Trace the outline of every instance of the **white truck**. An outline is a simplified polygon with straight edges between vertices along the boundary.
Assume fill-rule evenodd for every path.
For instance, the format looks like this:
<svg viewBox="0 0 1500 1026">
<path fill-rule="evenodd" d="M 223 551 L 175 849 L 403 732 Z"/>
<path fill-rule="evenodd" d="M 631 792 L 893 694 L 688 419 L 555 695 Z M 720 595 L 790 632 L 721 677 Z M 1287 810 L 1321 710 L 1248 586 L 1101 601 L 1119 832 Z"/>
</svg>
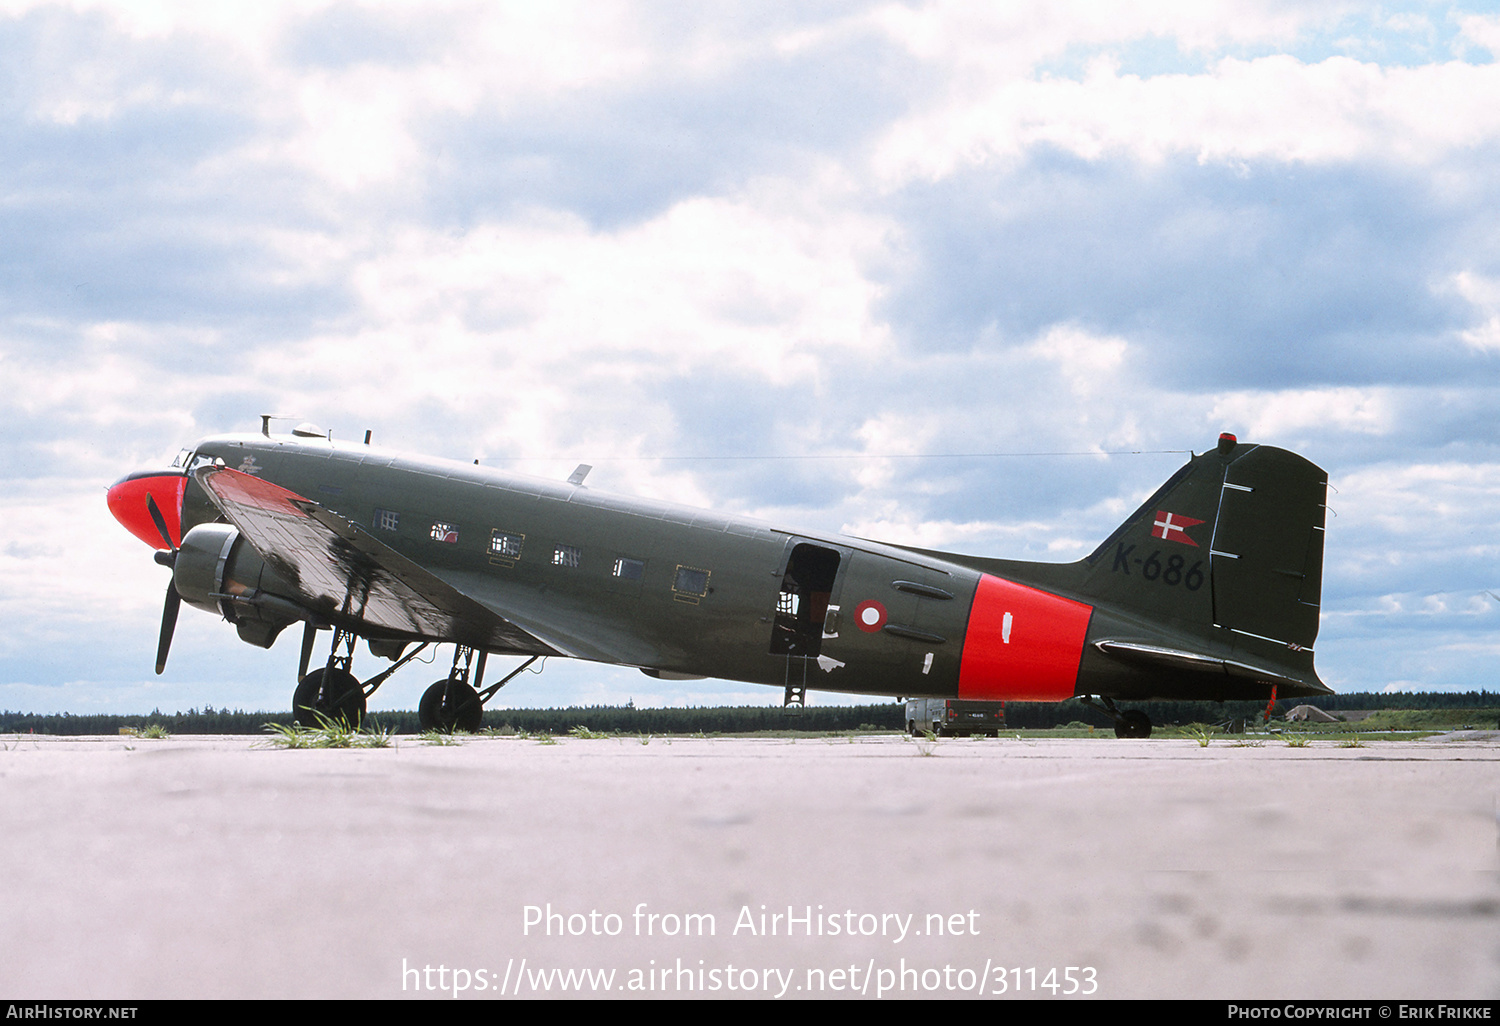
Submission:
<svg viewBox="0 0 1500 1026">
<path fill-rule="evenodd" d="M 1004 702 L 931 698 L 927 699 L 909 699 L 906 704 L 906 727 L 911 736 L 921 736 L 929 731 L 935 735 L 965 737 L 971 734 L 981 734 L 998 738 L 999 731 L 1005 727 Z"/>
</svg>

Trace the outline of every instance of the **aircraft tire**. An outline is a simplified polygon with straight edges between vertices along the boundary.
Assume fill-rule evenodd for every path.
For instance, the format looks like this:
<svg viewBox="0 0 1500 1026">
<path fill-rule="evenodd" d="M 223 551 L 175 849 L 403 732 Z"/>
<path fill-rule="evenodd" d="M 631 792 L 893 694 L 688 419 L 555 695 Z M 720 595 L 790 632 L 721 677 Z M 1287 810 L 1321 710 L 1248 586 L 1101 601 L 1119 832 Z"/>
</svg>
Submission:
<svg viewBox="0 0 1500 1026">
<path fill-rule="evenodd" d="M 1115 725 L 1115 730 L 1117 738 L 1149 738 L 1152 731 L 1152 725 L 1148 716 L 1140 710 L 1128 710 L 1121 714 Z"/>
<path fill-rule="evenodd" d="M 307 674 L 297 686 L 293 699 L 294 722 L 302 726 L 315 728 L 321 726 L 319 715 L 335 722 L 342 720 L 347 725 L 357 728 L 361 723 L 366 710 L 365 697 L 359 681 L 348 671 L 335 668 L 328 686 L 324 686 L 325 668 L 319 668 Z"/>
<path fill-rule="evenodd" d="M 481 728 L 483 713 L 483 707 L 475 690 L 464 682 L 445 679 L 434 683 L 424 693 L 419 704 L 419 723 L 422 730 L 436 730 L 448 733 L 458 730 L 474 733 Z"/>
</svg>

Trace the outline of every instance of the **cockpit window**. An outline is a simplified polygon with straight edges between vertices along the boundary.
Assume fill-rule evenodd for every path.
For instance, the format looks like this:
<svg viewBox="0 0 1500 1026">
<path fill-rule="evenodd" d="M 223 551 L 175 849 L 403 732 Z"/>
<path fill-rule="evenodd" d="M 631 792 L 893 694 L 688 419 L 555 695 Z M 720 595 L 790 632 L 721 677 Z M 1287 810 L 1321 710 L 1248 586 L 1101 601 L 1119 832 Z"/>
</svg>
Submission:
<svg viewBox="0 0 1500 1026">
<path fill-rule="evenodd" d="M 171 464 L 172 468 L 182 470 L 184 474 L 191 474 L 196 470 L 201 467 L 213 464 L 216 461 L 214 457 L 205 453 L 196 453 L 191 449 L 186 449 L 181 450 Z"/>
</svg>

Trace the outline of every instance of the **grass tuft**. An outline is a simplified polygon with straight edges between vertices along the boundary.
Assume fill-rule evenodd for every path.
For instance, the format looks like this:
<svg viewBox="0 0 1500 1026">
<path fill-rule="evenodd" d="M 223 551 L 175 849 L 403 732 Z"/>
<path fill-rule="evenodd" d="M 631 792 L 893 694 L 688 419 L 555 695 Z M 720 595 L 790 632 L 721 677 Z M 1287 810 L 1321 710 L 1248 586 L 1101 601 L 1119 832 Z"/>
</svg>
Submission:
<svg viewBox="0 0 1500 1026">
<path fill-rule="evenodd" d="M 120 727 L 120 735 L 146 739 L 167 739 L 171 736 L 165 727 L 160 724 L 150 724 L 140 728 L 130 727 Z"/>
<path fill-rule="evenodd" d="M 919 756 L 935 756 L 938 743 L 937 735 L 932 730 L 926 730 L 921 738 L 907 736 L 905 740 L 915 745 Z"/>
<path fill-rule="evenodd" d="M 1211 741 L 1215 732 L 1212 726 L 1200 723 L 1194 723 L 1182 728 L 1182 732 L 1187 736 L 1197 741 L 1198 745 L 1203 748 L 1209 747 Z"/>
<path fill-rule="evenodd" d="M 394 746 L 392 731 L 373 726 L 363 729 L 349 727 L 344 720 L 332 720 L 320 713 L 314 713 L 320 724 L 314 728 L 296 724 L 266 723 L 263 728 L 271 735 L 267 742 L 273 747 L 290 749 L 299 748 L 387 748 Z"/>
</svg>

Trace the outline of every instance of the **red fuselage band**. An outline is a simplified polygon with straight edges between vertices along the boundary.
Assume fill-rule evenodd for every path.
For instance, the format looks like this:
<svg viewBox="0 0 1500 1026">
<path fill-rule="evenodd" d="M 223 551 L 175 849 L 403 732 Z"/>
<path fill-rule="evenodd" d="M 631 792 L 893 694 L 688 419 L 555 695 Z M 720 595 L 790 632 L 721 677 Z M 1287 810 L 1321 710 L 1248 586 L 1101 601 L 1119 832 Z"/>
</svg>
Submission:
<svg viewBox="0 0 1500 1026">
<path fill-rule="evenodd" d="M 1092 613 L 1092 606 L 987 574 L 980 577 L 960 658 L 959 699 L 1058 701 L 1074 696 L 1082 653 Z"/>
</svg>

